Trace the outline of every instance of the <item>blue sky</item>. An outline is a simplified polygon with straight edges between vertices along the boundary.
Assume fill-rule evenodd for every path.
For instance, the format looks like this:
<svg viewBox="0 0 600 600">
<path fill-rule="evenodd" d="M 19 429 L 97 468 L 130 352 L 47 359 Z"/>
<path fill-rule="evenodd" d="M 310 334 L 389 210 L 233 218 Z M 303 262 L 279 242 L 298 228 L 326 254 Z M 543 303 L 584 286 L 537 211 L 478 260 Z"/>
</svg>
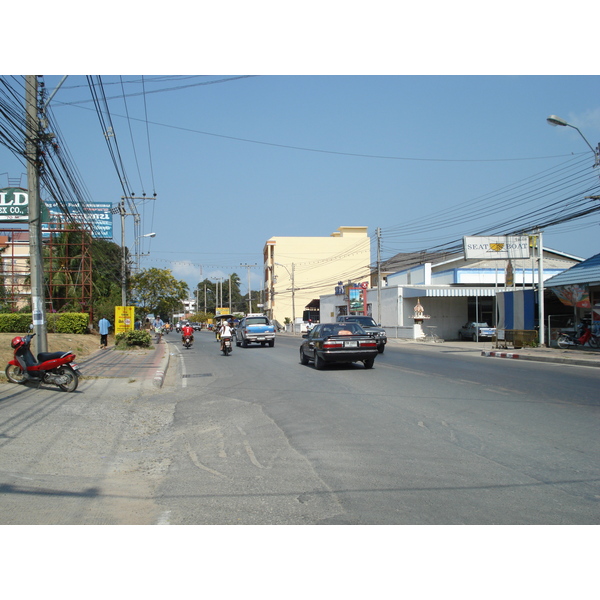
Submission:
<svg viewBox="0 0 600 600">
<path fill-rule="evenodd" d="M 384 260 L 396 253 L 428 249 L 489 228 L 506 219 L 566 198 L 573 190 L 558 192 L 560 172 L 572 178 L 577 169 L 587 170 L 585 182 L 599 181 L 600 167 L 593 172 L 594 156 L 575 129 L 549 127 L 545 117 L 555 113 L 580 129 L 594 147 L 600 140 L 600 87 L 597 75 L 537 75 L 550 71 L 544 62 L 537 71 L 523 58 L 477 66 L 476 62 L 452 69 L 442 48 L 434 61 L 427 55 L 423 64 L 407 70 L 389 60 L 370 60 L 372 74 L 329 53 L 303 61 L 254 63 L 235 57 L 224 63 L 214 60 L 169 63 L 168 78 L 158 78 L 155 62 L 96 58 L 88 64 L 41 60 L 39 65 L 55 73 L 103 72 L 102 81 L 127 176 L 136 195 L 157 193 L 156 200 L 139 203 L 143 233 L 156 232 L 156 238 L 143 240 L 141 267 L 169 268 L 192 287 L 200 279 L 225 276 L 236 270 L 246 291 L 247 272 L 240 264 L 261 264 L 263 244 L 272 236 L 327 236 L 341 226 L 367 225 L 371 236 L 381 227 Z M 70 75 L 51 102 L 54 120 L 93 201 L 117 203 L 123 194 L 84 75 Z M 586 258 L 598 252 L 599 214 L 544 230 L 545 246 Z M 15 179 L 26 170 L 5 148 L 0 146 L 0 171 Z M 546 180 L 556 195 L 531 200 Z M 526 185 L 528 204 L 519 205 L 519 192 L 507 190 Z M 62 75 L 43 76 L 48 90 L 54 90 Z M 252 270 L 252 288 L 258 287 L 261 277 L 259 268 Z M 128 225 L 126 244 L 133 246 L 133 234 Z M 115 220 L 115 241 L 120 242 L 120 224 Z M 209 72 L 201 77 L 175 74 Z M 351 72 L 368 74 L 330 75 Z M 0 187 L 7 182 L 0 174 Z"/>
</svg>

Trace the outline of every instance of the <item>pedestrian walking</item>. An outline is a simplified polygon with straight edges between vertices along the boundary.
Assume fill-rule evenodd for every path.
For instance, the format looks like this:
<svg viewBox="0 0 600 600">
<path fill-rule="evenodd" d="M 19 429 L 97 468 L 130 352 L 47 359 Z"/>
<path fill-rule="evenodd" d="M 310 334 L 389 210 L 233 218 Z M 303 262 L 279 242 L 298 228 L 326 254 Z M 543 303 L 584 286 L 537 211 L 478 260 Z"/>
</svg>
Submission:
<svg viewBox="0 0 600 600">
<path fill-rule="evenodd" d="M 100 343 L 100 348 L 107 348 L 107 337 L 109 332 L 109 328 L 113 326 L 111 324 L 105 316 L 98 322 L 98 327 L 101 338 Z"/>
</svg>

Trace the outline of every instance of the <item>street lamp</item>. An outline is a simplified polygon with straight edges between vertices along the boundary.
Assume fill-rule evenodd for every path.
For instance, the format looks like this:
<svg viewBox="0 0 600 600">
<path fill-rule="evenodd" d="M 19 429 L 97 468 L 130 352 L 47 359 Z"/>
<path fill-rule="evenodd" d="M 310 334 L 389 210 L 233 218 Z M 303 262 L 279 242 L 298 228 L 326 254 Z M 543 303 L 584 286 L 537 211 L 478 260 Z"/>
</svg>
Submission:
<svg viewBox="0 0 600 600">
<path fill-rule="evenodd" d="M 595 162 L 594 166 L 598 166 L 599 162 L 599 150 L 593 148 L 589 142 L 585 137 L 581 131 L 575 126 L 569 123 L 563 119 L 555 115 L 551 115 L 546 119 L 547 123 L 553 126 L 557 126 L 570 127 L 576 130 L 581 136 L 589 147 L 593 153 L 595 158 Z"/>
<path fill-rule="evenodd" d="M 139 251 L 139 240 L 142 238 L 153 238 L 157 235 L 155 234 L 157 233 L 154 232 L 150 233 L 139 236 L 135 239 L 136 257 L 136 270 L 139 271 L 140 267 L 140 258 L 143 254 L 142 255 Z"/>
<path fill-rule="evenodd" d="M 575 126 L 569 123 L 563 119 L 555 115 L 551 115 L 546 119 L 547 123 L 553 126 L 571 127 L 577 131 L 586 143 L 593 153 L 595 158 L 594 167 L 597 167 L 600 163 L 600 143 L 595 150 L 590 143 L 580 130 Z M 541 314 L 540 319 L 540 345 L 543 345 L 543 307 L 539 310 Z M 540 273 L 540 294 L 543 299 L 543 275 Z M 542 268 L 541 258 L 540 261 L 540 272 Z M 539 250 L 543 254 L 543 248 Z"/>
<path fill-rule="evenodd" d="M 292 270 L 291 274 L 286 266 L 280 263 L 275 262 L 274 265 L 280 266 L 284 268 L 287 272 L 290 277 L 292 285 L 291 292 L 292 290 L 292 333 L 295 333 L 295 295 L 294 274 L 295 266 L 292 262 Z"/>
</svg>

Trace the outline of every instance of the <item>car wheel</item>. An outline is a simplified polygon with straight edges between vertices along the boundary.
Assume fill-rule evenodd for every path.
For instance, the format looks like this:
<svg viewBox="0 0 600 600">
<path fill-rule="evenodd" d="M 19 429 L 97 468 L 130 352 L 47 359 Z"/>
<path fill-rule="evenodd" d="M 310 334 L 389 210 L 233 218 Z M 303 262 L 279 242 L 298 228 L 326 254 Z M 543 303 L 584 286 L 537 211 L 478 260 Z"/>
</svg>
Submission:
<svg viewBox="0 0 600 600">
<path fill-rule="evenodd" d="M 372 368 L 374 364 L 375 359 L 374 357 L 363 361 L 364 365 L 366 369 L 370 369 Z"/>
<path fill-rule="evenodd" d="M 382 344 L 377 347 L 379 355 L 380 354 L 383 354 L 385 349 L 385 344 Z"/>
<path fill-rule="evenodd" d="M 309 360 L 304 353 L 302 349 L 300 349 L 300 363 L 303 365 L 307 365 L 309 362 Z"/>
<path fill-rule="evenodd" d="M 274 342 L 275 344 L 274 340 L 272 340 L 268 342 L 269 347 L 274 347 Z"/>
<path fill-rule="evenodd" d="M 248 347 L 248 343 L 247 339 L 243 339 L 242 342 L 242 346 L 243 348 L 247 348 Z"/>
<path fill-rule="evenodd" d="M 460 332 L 459 331 L 458 336 L 459 341 L 463 341 L 464 338 L 462 332 Z"/>
<path fill-rule="evenodd" d="M 315 367 L 318 370 L 322 370 L 325 366 L 325 362 L 316 352 L 314 361 Z"/>
</svg>

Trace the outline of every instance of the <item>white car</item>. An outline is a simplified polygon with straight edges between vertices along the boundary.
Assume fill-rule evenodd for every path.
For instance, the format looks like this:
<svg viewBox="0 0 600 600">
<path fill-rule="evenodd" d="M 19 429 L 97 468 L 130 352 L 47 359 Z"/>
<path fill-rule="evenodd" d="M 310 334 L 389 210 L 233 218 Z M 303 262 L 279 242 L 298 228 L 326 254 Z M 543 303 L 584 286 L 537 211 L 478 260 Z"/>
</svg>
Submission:
<svg viewBox="0 0 600 600">
<path fill-rule="evenodd" d="M 488 326 L 487 322 L 468 322 L 461 327 L 458 333 L 459 340 L 470 340 L 475 341 L 478 339 L 491 339 L 496 333 L 496 329 Z"/>
</svg>

